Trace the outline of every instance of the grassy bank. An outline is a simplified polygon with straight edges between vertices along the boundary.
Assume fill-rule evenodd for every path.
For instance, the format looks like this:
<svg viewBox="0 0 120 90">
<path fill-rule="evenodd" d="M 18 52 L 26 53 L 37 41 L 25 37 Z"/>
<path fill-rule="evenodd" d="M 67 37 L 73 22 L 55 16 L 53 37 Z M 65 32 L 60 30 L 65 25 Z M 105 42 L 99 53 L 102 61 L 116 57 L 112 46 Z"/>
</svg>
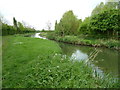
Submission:
<svg viewBox="0 0 120 90">
<path fill-rule="evenodd" d="M 49 39 L 54 40 L 61 42 L 62 42 L 78 45 L 84 45 L 96 47 L 105 47 L 114 49 L 119 50 L 120 50 L 120 44 L 119 40 L 114 39 L 110 38 L 102 38 L 90 37 L 81 35 L 79 36 L 70 36 L 72 35 L 61 36 L 57 35 L 53 32 L 41 32 L 41 36 L 46 37 Z"/>
<path fill-rule="evenodd" d="M 84 62 L 72 61 L 70 61 L 68 57 L 63 57 L 61 49 L 58 45 L 58 44 L 52 41 L 46 40 L 41 39 L 37 38 L 24 37 L 17 35 L 13 35 L 15 36 L 4 36 L 3 39 L 3 59 L 2 63 L 3 77 L 2 75 L 3 88 L 69 88 L 115 88 L 119 87 L 119 84 L 118 83 L 113 81 L 113 80 L 110 76 L 106 76 L 103 78 L 101 78 L 97 76 L 94 77 L 92 68 L 87 66 Z"/>
</svg>

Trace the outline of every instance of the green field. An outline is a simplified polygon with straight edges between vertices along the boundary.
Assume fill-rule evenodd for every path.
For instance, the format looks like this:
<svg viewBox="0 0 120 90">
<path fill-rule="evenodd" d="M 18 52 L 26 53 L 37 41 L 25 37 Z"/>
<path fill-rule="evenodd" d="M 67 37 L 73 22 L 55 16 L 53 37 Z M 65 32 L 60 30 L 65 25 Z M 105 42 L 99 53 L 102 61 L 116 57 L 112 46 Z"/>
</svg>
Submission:
<svg viewBox="0 0 120 90">
<path fill-rule="evenodd" d="M 2 69 L 3 73 L 2 74 L 2 78 L 3 88 L 69 88 L 115 88 L 119 87 L 119 84 L 112 79 L 113 78 L 109 76 L 105 76 L 104 78 L 97 77 L 99 76 L 94 77 L 93 75 L 93 71 L 91 67 L 87 66 L 84 62 L 72 61 L 67 57 L 63 57 L 61 49 L 57 43 L 53 41 L 40 39 L 39 38 L 23 37 L 18 35 L 14 35 L 12 36 L 3 36 L 3 46 Z"/>
</svg>

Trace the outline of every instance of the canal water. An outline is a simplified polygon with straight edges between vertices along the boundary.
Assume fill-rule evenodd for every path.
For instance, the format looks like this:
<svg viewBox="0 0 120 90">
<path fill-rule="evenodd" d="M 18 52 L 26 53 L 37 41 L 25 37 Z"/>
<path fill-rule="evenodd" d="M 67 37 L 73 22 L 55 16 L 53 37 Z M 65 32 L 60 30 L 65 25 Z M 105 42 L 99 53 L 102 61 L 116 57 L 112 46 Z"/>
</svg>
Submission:
<svg viewBox="0 0 120 90">
<path fill-rule="evenodd" d="M 89 62 L 95 69 L 99 74 L 103 74 L 104 72 L 109 74 L 111 73 L 114 77 L 118 77 L 119 74 L 118 69 L 118 59 L 119 61 L 118 56 L 120 55 L 118 55 L 120 52 L 119 52 L 116 50 L 105 48 L 103 48 L 99 47 L 101 48 L 96 47 L 98 48 L 94 47 L 86 46 L 75 45 L 63 43 L 57 42 L 61 48 L 63 52 L 63 54 L 67 55 L 68 56 L 72 59 L 80 61 L 82 60 L 86 60 L 86 62 Z M 31 36 L 33 37 L 40 38 L 45 39 L 47 38 L 44 38 L 38 35 L 41 33 L 37 33 L 34 35 Z"/>
<path fill-rule="evenodd" d="M 58 43 L 62 50 L 64 54 L 70 56 L 72 58 L 74 58 L 74 60 L 80 60 L 78 61 L 83 60 L 88 60 L 87 63 L 88 61 L 100 75 L 101 73 L 103 74 L 104 72 L 109 74 L 111 73 L 114 77 L 118 77 L 119 74 L 118 69 L 118 51 L 106 48 L 98 48 L 86 46 L 74 45 L 63 43 Z M 89 60 L 88 59 L 88 58 L 92 58 L 90 59 Z"/>
</svg>

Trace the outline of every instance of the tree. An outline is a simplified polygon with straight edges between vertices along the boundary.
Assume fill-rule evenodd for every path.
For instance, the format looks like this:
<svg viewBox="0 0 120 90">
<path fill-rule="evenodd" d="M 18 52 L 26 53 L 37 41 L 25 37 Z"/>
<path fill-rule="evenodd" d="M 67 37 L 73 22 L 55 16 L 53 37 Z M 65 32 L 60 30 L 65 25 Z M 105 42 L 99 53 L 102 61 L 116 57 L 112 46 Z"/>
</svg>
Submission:
<svg viewBox="0 0 120 90">
<path fill-rule="evenodd" d="M 17 19 L 16 21 L 15 17 L 13 17 L 13 23 L 16 30 L 18 30 Z"/>
<path fill-rule="evenodd" d="M 120 0 L 118 3 L 118 7 L 117 7 L 120 11 Z"/>
<path fill-rule="evenodd" d="M 51 30 L 51 22 L 49 21 L 48 20 L 47 25 L 48 30 Z"/>
<path fill-rule="evenodd" d="M 92 16 L 100 13 L 100 11 L 101 13 L 104 7 L 104 3 L 102 2 L 94 8 L 91 14 Z"/>
<path fill-rule="evenodd" d="M 66 14 L 65 12 L 61 19 L 59 23 L 55 25 L 58 25 L 56 26 L 55 26 L 56 32 L 61 35 L 66 35 L 64 34 L 68 35 L 73 34 L 77 34 L 77 31 L 79 27 L 79 21 L 75 15 L 74 14 L 72 10 L 69 10 L 71 11 L 67 11 Z"/>
<path fill-rule="evenodd" d="M 92 31 L 94 31 L 94 33 L 101 34 L 107 34 L 109 36 L 113 35 L 113 36 L 118 34 L 119 30 L 120 32 L 120 27 L 118 25 L 120 22 L 120 17 L 118 13 L 118 9 L 110 9 L 112 10 L 108 10 L 100 13 L 91 17 L 90 24 L 90 28 L 91 26 Z"/>
<path fill-rule="evenodd" d="M 114 9 L 118 9 L 118 4 L 120 3 L 116 2 L 110 2 L 110 0 L 107 0 L 107 2 L 105 4 L 102 2 L 94 8 L 91 14 L 91 16 L 98 14 L 107 10 Z"/>
<path fill-rule="evenodd" d="M 18 26 L 20 31 L 24 31 L 25 28 L 24 27 L 22 23 L 20 22 L 18 22 Z"/>
<path fill-rule="evenodd" d="M 57 28 L 57 24 L 58 24 L 56 19 L 55 24 L 55 31 Z"/>
<path fill-rule="evenodd" d="M 108 0 L 105 4 L 103 9 L 104 11 L 107 10 L 114 9 L 118 9 L 118 4 L 120 3 L 116 2 L 111 2 Z"/>
<path fill-rule="evenodd" d="M 0 23 L 4 24 L 2 23 L 7 24 L 9 24 L 9 21 L 5 19 L 3 15 L 2 14 L 1 12 L 0 15 Z"/>
<path fill-rule="evenodd" d="M 80 25 L 78 30 L 79 34 L 90 34 L 90 32 L 91 34 L 89 25 L 90 21 L 90 17 L 86 17 L 85 19 Z"/>
</svg>

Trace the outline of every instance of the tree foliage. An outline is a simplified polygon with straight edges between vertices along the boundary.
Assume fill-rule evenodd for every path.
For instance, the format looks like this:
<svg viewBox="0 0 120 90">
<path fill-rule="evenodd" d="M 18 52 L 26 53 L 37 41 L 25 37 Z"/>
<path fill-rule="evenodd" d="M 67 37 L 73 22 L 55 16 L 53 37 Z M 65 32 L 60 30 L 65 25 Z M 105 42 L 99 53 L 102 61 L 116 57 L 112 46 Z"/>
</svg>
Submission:
<svg viewBox="0 0 120 90">
<path fill-rule="evenodd" d="M 103 12 L 109 10 L 113 9 L 117 9 L 118 7 L 118 2 L 108 2 L 110 1 L 108 0 L 109 1 L 105 3 L 105 4 L 102 2 L 94 8 L 91 14 L 92 16 Z"/>
<path fill-rule="evenodd" d="M 89 25 L 90 21 L 90 17 L 86 17 L 85 19 L 80 25 L 78 30 L 79 34 L 89 34 L 90 33 L 90 29 Z"/>
<path fill-rule="evenodd" d="M 13 23 L 16 30 L 18 30 L 17 19 L 16 21 L 15 17 L 13 17 Z"/>
<path fill-rule="evenodd" d="M 83 22 L 82 21 L 81 19 L 77 19 L 77 18 L 73 13 L 71 10 L 66 12 L 62 17 L 59 23 L 56 20 L 55 25 L 55 29 L 56 33 L 58 33 L 60 35 L 78 35 L 83 34 L 92 35 L 94 36 L 100 34 L 98 35 L 104 36 L 102 35 L 107 36 L 118 36 L 119 32 L 120 32 L 120 28 L 118 24 L 120 23 L 120 15 L 118 14 L 119 12 L 118 6 L 118 2 L 108 2 L 110 1 L 106 2 L 105 4 L 102 2 L 94 8 L 91 14 L 91 16 L 85 18 Z"/>
<path fill-rule="evenodd" d="M 18 22 L 18 26 L 21 31 L 24 31 L 25 28 L 21 22 Z"/>
<path fill-rule="evenodd" d="M 85 19 L 80 26 L 79 30 L 78 30 L 80 34 L 99 35 L 97 34 L 104 36 L 102 35 L 106 36 L 110 36 L 108 37 L 112 36 L 116 37 L 118 36 L 120 32 L 120 28 L 119 26 L 120 20 L 119 9 L 116 7 L 118 7 L 118 3 L 116 2 L 106 2 L 105 4 L 101 2 L 98 6 L 95 7 L 95 10 L 94 8 L 90 17 L 86 18 Z"/>
<path fill-rule="evenodd" d="M 108 35 L 117 35 L 117 34 L 120 29 L 120 26 L 119 28 L 118 23 L 120 23 L 120 20 L 118 20 L 120 16 L 118 14 L 118 10 L 116 9 L 110 9 L 112 10 L 108 10 L 93 16 L 92 17 L 90 21 L 90 26 L 93 32 L 95 33 L 99 33 L 103 34 L 106 33 Z"/>
<path fill-rule="evenodd" d="M 104 3 L 102 2 L 94 8 L 91 14 L 92 16 L 100 13 L 100 11 L 101 13 L 104 7 Z"/>
<path fill-rule="evenodd" d="M 58 24 L 56 22 L 55 28 L 57 33 L 61 35 L 66 35 L 73 34 L 77 34 L 77 30 L 79 26 L 79 22 L 80 22 L 74 14 L 72 10 L 68 11 L 63 15 L 63 16 Z"/>
<path fill-rule="evenodd" d="M 33 28 L 24 26 L 21 22 L 16 22 L 18 21 L 14 18 L 16 17 L 13 17 L 13 27 L 12 25 L 8 25 L 8 24 L 3 22 L 1 17 L 1 20 L 0 18 L 2 25 L 2 35 L 11 35 L 19 33 L 24 33 L 33 32 L 36 30 L 34 29 Z"/>
</svg>

